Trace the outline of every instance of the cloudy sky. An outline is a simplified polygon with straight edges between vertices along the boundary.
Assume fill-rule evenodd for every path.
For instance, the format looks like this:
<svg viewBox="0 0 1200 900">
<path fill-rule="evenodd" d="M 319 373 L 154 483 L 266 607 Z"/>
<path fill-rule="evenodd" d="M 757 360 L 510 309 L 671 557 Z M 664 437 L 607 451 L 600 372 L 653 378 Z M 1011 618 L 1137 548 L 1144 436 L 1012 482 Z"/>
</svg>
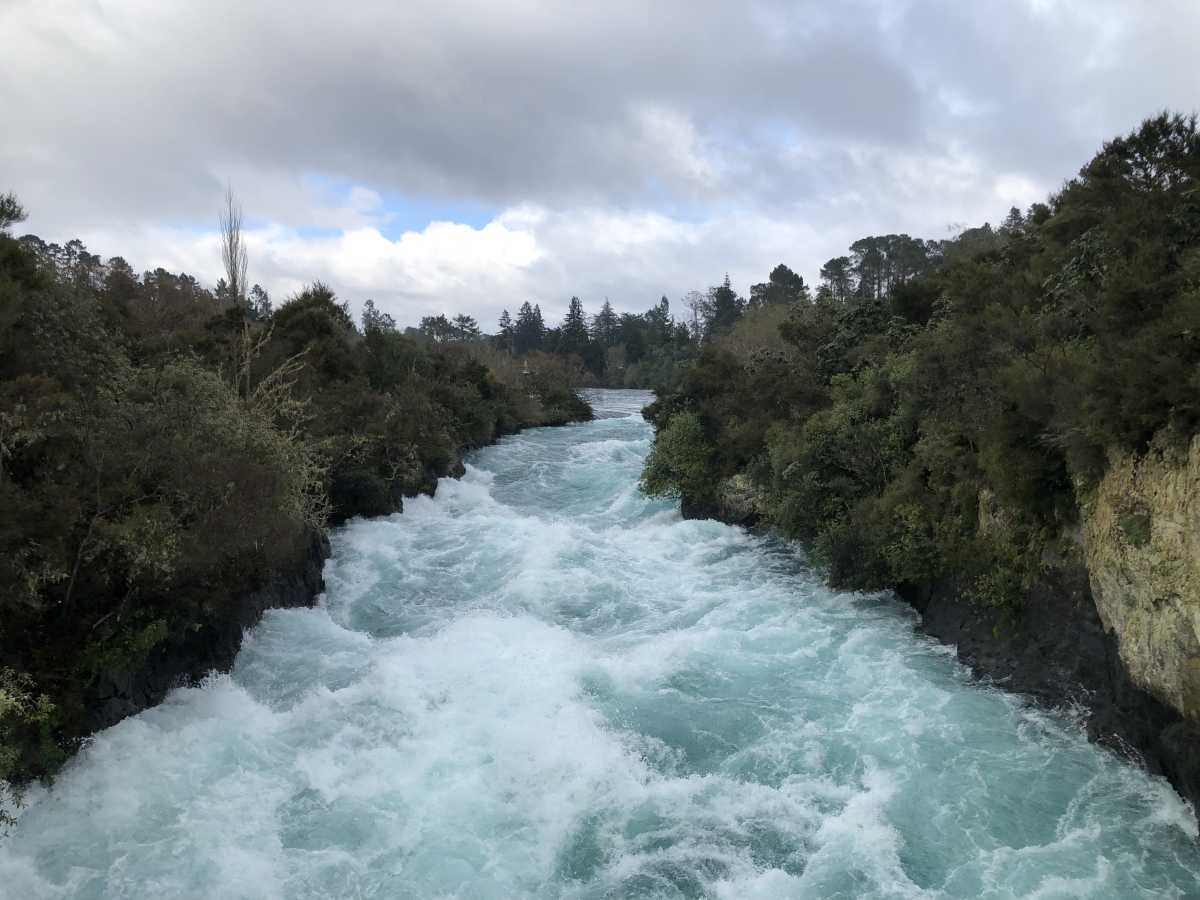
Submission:
<svg viewBox="0 0 1200 900">
<path fill-rule="evenodd" d="M 122 254 L 137 268 L 183 269 L 212 284 L 220 272 L 214 228 L 226 181 L 241 196 L 250 228 L 250 276 L 279 298 L 318 277 L 356 305 L 370 296 L 405 324 L 432 312 L 470 312 L 492 328 L 500 309 L 536 299 L 553 321 L 575 293 L 593 310 L 607 295 L 619 309 L 642 310 L 663 293 L 674 299 L 729 275 L 741 292 L 782 260 L 812 279 L 821 263 L 864 234 L 894 232 L 937 238 L 1045 197 L 1105 141 L 1160 109 L 1200 109 L 1200 0 L 850 0 L 810 2 L 435 0 L 203 0 L 0 0 L 0 190 L 14 190 L 32 213 L 24 228 L 56 242 L 78 236 L 102 256 Z"/>
</svg>

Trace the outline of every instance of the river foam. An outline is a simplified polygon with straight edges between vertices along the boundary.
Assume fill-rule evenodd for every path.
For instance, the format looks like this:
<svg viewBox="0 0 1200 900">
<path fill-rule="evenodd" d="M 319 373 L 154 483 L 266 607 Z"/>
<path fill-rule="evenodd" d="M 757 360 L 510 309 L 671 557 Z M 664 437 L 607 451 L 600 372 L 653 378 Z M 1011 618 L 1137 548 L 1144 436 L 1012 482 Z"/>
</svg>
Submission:
<svg viewBox="0 0 1200 900">
<path fill-rule="evenodd" d="M 1072 722 L 972 682 L 946 649 L 914 633 L 912 612 L 886 597 L 839 594 L 825 589 L 794 547 L 713 522 L 683 521 L 672 504 L 641 498 L 635 482 L 651 436 L 637 413 L 646 395 L 606 391 L 593 424 L 525 432 L 477 453 L 460 481 L 442 481 L 436 497 L 410 500 L 403 515 L 350 523 L 334 535 L 325 596 L 317 609 L 271 611 L 245 642 L 233 672 L 172 693 L 164 704 L 100 733 L 50 790 L 36 790 L 0 851 L 0 895 L 13 897 L 448 898 L 1191 897 L 1200 895 L 1196 819 L 1168 786 L 1087 743 Z"/>
</svg>

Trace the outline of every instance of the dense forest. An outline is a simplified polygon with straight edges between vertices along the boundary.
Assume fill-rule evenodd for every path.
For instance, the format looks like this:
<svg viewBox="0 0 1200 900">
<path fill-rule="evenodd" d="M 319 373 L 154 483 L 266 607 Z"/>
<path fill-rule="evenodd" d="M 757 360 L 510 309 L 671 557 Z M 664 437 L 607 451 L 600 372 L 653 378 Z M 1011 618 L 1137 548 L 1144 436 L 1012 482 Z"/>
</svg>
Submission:
<svg viewBox="0 0 1200 900">
<path fill-rule="evenodd" d="M 563 423 L 591 416 L 564 361 L 544 354 L 527 367 L 486 343 L 438 343 L 405 335 L 369 301 L 358 323 L 327 286 L 314 284 L 275 308 L 262 287 L 245 288 L 246 261 L 236 227 L 226 230 L 226 278 L 211 292 L 190 277 L 159 270 L 138 274 L 121 257 L 102 261 L 77 241 L 60 246 L 9 233 L 25 214 L 14 196 L 0 196 L 0 779 L 16 783 L 51 774 L 89 731 L 115 717 L 99 711 L 107 692 L 196 636 L 238 617 L 240 599 L 304 559 L 329 523 L 401 510 L 404 497 L 434 490 L 437 478 L 461 471 L 460 452 L 526 426 Z"/>
<path fill-rule="evenodd" d="M 423 317 L 419 326 L 405 329 L 414 339 L 440 343 L 488 344 L 513 358 L 553 357 L 566 367 L 578 384 L 596 387 L 653 389 L 671 384 L 696 358 L 705 342 L 728 331 L 741 314 L 771 307 L 783 309 L 796 302 L 810 299 L 809 289 L 801 276 L 782 264 L 773 270 L 765 283 L 751 285 L 749 299 L 744 301 L 734 292 L 728 278 L 704 292 L 690 291 L 681 302 L 683 317 L 674 316 L 669 299 L 665 295 L 645 313 L 617 313 L 606 297 L 598 313 L 588 316 L 579 297 L 570 297 L 567 313 L 557 326 L 547 326 L 539 303 L 523 302 L 514 320 L 507 308 L 502 311 L 495 334 L 484 334 L 475 318 L 464 315 Z"/>
<path fill-rule="evenodd" d="M 571 297 L 566 315 L 558 326 L 547 326 L 539 303 L 523 302 L 514 320 L 507 309 L 502 311 L 495 334 L 485 335 L 475 318 L 461 314 L 450 317 L 443 315 L 422 317 L 419 327 L 405 329 L 413 338 L 441 344 L 451 343 L 486 344 L 511 357 L 552 357 L 569 371 L 577 383 L 593 387 L 650 388 L 669 382 L 678 370 L 696 357 L 702 332 L 697 316 L 707 303 L 710 295 L 690 294 L 688 307 L 693 315 L 692 321 L 677 321 L 671 313 L 670 302 L 665 296 L 644 314 L 617 313 L 606 298 L 597 314 L 588 316 L 579 297 Z"/>
<path fill-rule="evenodd" d="M 963 597 L 1018 617 L 1028 587 L 1078 529 L 1080 508 L 1103 475 L 1111 452 L 1178 452 L 1200 431 L 1200 141 L 1195 118 L 1162 114 L 1109 143 L 1048 201 L 1010 212 L 1001 225 L 973 228 L 948 241 L 925 241 L 894 234 L 864 238 L 824 266 L 815 295 L 794 289 L 781 306 L 725 296 L 695 364 L 681 371 L 647 412 L 658 435 L 642 481 L 650 493 L 682 496 L 691 513 L 714 512 L 732 475 L 754 491 L 767 521 L 786 535 L 802 539 L 836 585 L 867 589 L 955 580 Z M 1130 507 L 1120 521 L 1131 543 L 1147 539 L 1146 512 Z"/>
</svg>

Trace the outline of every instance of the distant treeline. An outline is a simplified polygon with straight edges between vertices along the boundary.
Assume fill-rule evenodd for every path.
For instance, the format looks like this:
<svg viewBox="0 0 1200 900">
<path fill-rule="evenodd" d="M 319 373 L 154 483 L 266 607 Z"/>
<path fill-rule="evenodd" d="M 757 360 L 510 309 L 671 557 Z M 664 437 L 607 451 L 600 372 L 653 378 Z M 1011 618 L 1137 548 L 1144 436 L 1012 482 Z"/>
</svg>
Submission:
<svg viewBox="0 0 1200 900">
<path fill-rule="evenodd" d="M 507 308 L 502 311 L 495 334 L 483 334 L 476 320 L 467 315 L 424 317 L 418 327 L 405 330 L 414 337 L 438 343 L 487 343 L 516 358 L 538 353 L 558 358 L 571 367 L 584 383 L 602 387 L 653 388 L 671 383 L 684 368 L 693 361 L 706 341 L 727 330 L 745 312 L 762 308 L 784 308 L 797 301 L 809 299 L 809 290 L 802 277 L 781 263 L 764 283 L 751 286 L 749 300 L 742 300 L 733 290 L 728 278 L 704 292 L 690 292 L 683 300 L 684 317 L 674 317 L 666 295 L 643 314 L 617 313 L 606 298 L 598 312 L 589 317 L 579 297 L 571 297 L 564 320 L 553 328 L 546 324 L 539 304 L 523 302 L 514 320 Z M 850 260 L 832 260 L 829 265 L 845 262 L 849 273 Z"/>
<path fill-rule="evenodd" d="M 404 329 L 414 338 L 440 344 L 486 344 L 511 357 L 521 360 L 531 355 L 554 358 L 572 371 L 578 382 L 592 386 L 625 387 L 650 387 L 670 380 L 676 367 L 692 359 L 698 348 L 696 336 L 686 323 L 674 321 L 666 296 L 645 314 L 617 314 L 606 299 L 597 315 L 588 317 L 578 297 L 572 297 L 564 320 L 556 327 L 547 327 L 539 304 L 523 303 L 514 319 L 506 308 L 501 314 L 495 334 L 484 334 L 475 319 L 465 315 L 424 317 L 417 328 Z"/>
<path fill-rule="evenodd" d="M 315 532 L 349 517 L 396 512 L 404 497 L 433 489 L 437 478 L 460 469 L 460 452 L 525 426 L 560 423 L 591 417 L 567 366 L 554 357 L 536 357 L 529 373 L 491 345 L 439 345 L 406 336 L 370 303 L 358 324 L 325 285 L 315 284 L 275 308 L 264 290 L 244 287 L 244 251 L 232 246 L 233 276 L 209 292 L 190 277 L 159 270 L 138 274 L 120 257 L 103 261 L 75 240 L 63 246 L 8 234 L 24 214 L 13 195 L 0 196 L 0 779 L 23 780 L 52 773 L 88 730 L 100 684 L 120 683 L 182 636 L 233 615 L 236 599 L 302 557 Z"/>
<path fill-rule="evenodd" d="M 806 542 L 838 585 L 867 589 L 954 580 L 966 597 L 1019 614 L 1020 603 L 1047 562 L 1066 553 L 1089 492 L 1105 472 L 1109 452 L 1185 447 L 1200 428 L 1200 141 L 1195 118 L 1162 114 L 1129 135 L 1111 141 L 1047 202 L 1011 212 L 1000 226 L 975 228 L 948 242 L 919 241 L 903 235 L 864 238 L 822 268 L 820 285 L 812 298 L 797 286 L 783 306 L 752 304 L 726 293 L 697 360 L 661 391 L 649 414 L 658 435 L 643 478 L 650 493 L 682 495 L 695 509 L 717 509 L 725 480 L 741 474 L 757 491 L 771 524 Z M 1145 540 L 1137 509 L 1126 516 L 1130 541 Z"/>
</svg>

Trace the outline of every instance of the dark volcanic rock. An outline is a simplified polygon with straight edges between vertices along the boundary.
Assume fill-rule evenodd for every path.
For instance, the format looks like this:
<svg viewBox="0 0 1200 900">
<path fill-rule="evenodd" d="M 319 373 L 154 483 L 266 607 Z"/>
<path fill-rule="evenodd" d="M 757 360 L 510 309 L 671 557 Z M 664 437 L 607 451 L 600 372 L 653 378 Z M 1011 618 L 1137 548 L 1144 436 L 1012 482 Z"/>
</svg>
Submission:
<svg viewBox="0 0 1200 900">
<path fill-rule="evenodd" d="M 958 658 L 976 674 L 1005 689 L 1027 695 L 1043 706 L 1083 711 L 1088 736 L 1153 772 L 1165 775 L 1185 798 L 1200 806 L 1200 731 L 1168 706 L 1134 684 L 1120 658 L 1115 635 L 1105 631 L 1091 597 L 1086 571 L 1079 567 L 1055 570 L 1026 597 L 1019 619 L 1012 620 L 998 610 L 968 603 L 953 583 L 902 586 L 897 592 L 922 614 L 921 630 L 956 648 Z"/>
<path fill-rule="evenodd" d="M 171 635 L 150 653 L 145 665 L 135 673 L 105 673 L 93 683 L 86 698 L 85 722 L 89 733 L 105 728 L 160 702 L 173 687 L 196 683 L 212 671 L 229 671 L 242 642 L 244 631 L 258 623 L 266 609 L 312 605 L 323 586 L 322 569 L 329 552 L 328 538 L 314 529 L 296 549 L 294 558 L 283 563 L 260 584 L 233 599 L 221 616 L 210 619 L 194 630 Z"/>
<path fill-rule="evenodd" d="M 681 500 L 681 514 L 684 519 L 694 520 L 713 519 L 724 521 L 716 504 L 708 501 L 696 500 L 685 495 Z M 737 524 L 732 521 L 726 524 Z"/>
<path fill-rule="evenodd" d="M 681 499 L 681 515 L 686 519 L 713 519 L 729 524 L 752 528 L 760 524 L 763 517 L 760 497 L 750 480 L 743 475 L 737 475 L 724 480 L 719 486 L 712 500 L 702 500 L 684 495 Z"/>
</svg>

